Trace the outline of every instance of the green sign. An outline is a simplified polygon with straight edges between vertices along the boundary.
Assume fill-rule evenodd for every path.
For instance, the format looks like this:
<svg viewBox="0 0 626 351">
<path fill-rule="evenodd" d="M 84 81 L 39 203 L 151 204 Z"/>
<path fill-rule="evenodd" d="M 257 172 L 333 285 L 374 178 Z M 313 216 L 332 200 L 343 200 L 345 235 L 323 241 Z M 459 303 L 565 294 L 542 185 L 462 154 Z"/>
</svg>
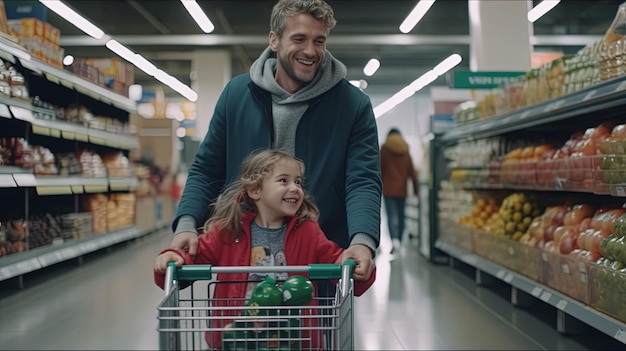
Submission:
<svg viewBox="0 0 626 351">
<path fill-rule="evenodd" d="M 495 71 L 481 71 L 477 72 L 465 71 L 453 71 L 449 81 L 451 88 L 460 89 L 492 89 L 497 87 L 505 82 L 521 76 L 525 76 L 526 72 Z"/>
</svg>

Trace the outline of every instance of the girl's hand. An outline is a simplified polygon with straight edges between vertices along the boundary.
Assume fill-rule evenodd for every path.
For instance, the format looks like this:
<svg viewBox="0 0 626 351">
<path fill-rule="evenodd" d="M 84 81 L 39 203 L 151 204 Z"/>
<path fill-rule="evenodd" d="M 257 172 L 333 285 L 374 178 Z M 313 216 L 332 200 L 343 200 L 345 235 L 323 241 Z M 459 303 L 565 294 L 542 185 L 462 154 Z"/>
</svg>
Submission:
<svg viewBox="0 0 626 351">
<path fill-rule="evenodd" d="M 168 262 L 174 262 L 176 265 L 176 267 L 181 267 L 184 262 L 184 258 L 174 252 L 168 251 L 156 257 L 154 261 L 154 272 L 164 274 L 166 270 Z"/>
</svg>

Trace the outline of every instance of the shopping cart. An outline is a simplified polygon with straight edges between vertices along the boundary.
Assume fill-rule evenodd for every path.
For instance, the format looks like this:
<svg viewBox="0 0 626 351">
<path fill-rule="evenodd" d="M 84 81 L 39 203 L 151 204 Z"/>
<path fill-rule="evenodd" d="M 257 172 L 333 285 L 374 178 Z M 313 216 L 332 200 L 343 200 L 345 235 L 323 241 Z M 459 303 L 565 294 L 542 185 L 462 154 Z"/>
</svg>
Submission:
<svg viewBox="0 0 626 351">
<path fill-rule="evenodd" d="M 208 265 L 190 265 L 177 268 L 171 262 L 166 270 L 164 287 L 165 297 L 158 307 L 158 323 L 160 350 L 353 350 L 353 287 L 352 274 L 355 264 L 351 259 L 341 264 L 313 264 L 306 266 L 281 266 L 219 267 Z M 314 297 L 314 302 L 304 306 L 254 306 L 256 316 L 246 312 L 249 308 L 247 299 L 225 299 L 212 297 L 216 286 L 220 284 L 247 284 L 249 281 L 219 281 L 212 276 L 219 273 L 225 274 L 238 273 L 249 273 L 263 274 L 274 273 L 307 273 L 309 280 L 331 280 L 336 281 L 334 297 Z M 180 291 L 180 282 L 194 282 L 193 285 L 201 284 L 205 280 L 207 289 L 201 293 L 194 293 L 194 286 Z M 180 296 L 184 293 L 187 297 Z M 199 297 L 194 295 L 206 295 Z"/>
</svg>

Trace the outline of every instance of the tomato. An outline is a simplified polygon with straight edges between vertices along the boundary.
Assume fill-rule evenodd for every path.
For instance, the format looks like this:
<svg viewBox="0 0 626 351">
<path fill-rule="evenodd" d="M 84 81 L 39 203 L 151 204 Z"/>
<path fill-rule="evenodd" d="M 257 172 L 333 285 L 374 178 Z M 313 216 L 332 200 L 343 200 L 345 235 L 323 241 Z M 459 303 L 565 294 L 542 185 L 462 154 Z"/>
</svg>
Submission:
<svg viewBox="0 0 626 351">
<path fill-rule="evenodd" d="M 572 208 L 564 217 L 562 222 L 566 225 L 578 225 L 586 218 L 592 216 L 594 212 L 594 208 L 590 205 L 586 204 L 580 204 L 572 207 Z"/>
</svg>

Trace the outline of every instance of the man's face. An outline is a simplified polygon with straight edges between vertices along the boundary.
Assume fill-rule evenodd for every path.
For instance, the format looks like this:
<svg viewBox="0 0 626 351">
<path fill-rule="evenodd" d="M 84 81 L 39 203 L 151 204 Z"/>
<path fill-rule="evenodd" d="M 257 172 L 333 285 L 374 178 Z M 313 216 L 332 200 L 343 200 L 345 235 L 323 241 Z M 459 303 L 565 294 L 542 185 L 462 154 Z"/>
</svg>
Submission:
<svg viewBox="0 0 626 351">
<path fill-rule="evenodd" d="M 274 32 L 270 32 L 270 47 L 277 55 L 277 68 L 275 78 L 277 82 L 282 88 L 291 93 L 295 93 L 307 84 L 314 78 L 315 74 L 325 55 L 326 43 L 326 29 L 322 22 L 307 14 L 299 14 L 288 19 L 281 38 L 278 38 Z"/>
</svg>

